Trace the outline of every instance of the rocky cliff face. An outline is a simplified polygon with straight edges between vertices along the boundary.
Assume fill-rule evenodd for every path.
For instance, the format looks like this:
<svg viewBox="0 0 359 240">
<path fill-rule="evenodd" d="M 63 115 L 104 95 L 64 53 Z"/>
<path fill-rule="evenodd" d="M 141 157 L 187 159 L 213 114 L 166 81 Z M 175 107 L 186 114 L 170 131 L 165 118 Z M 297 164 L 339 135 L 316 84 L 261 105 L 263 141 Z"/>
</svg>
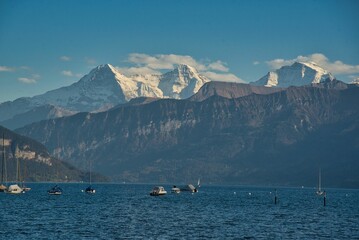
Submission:
<svg viewBox="0 0 359 240">
<path fill-rule="evenodd" d="M 359 179 L 357 175 L 359 168 L 357 157 L 359 153 L 359 109 L 357 103 L 359 99 L 359 88 L 350 88 L 341 90 L 313 87 L 293 87 L 269 94 L 253 94 L 231 99 L 213 95 L 200 102 L 196 101 L 165 99 L 137 105 L 123 105 L 109 111 L 98 113 L 82 113 L 69 117 L 33 124 L 17 131 L 22 134 L 36 139 L 49 148 L 52 153 L 57 154 L 77 166 L 85 159 L 92 159 L 95 163 L 96 169 L 118 181 L 136 182 L 153 181 L 173 182 L 186 181 L 200 177 L 208 182 L 221 183 L 254 184 L 315 185 L 319 166 L 328 177 L 326 181 L 328 186 L 352 186 L 359 187 Z M 230 85 L 226 91 L 222 88 L 221 92 L 228 92 L 234 87 Z"/>
<path fill-rule="evenodd" d="M 51 156 L 43 145 L 29 138 L 17 134 L 7 129 L 0 126 L 0 140 L 1 158 L 0 171 L 5 174 L 0 177 L 4 179 L 4 182 L 31 181 L 57 181 L 61 182 L 78 181 L 88 181 L 87 175 L 86 173 L 75 168 L 71 164 L 59 160 Z M 16 178 L 17 161 L 19 161 L 20 175 L 18 181 Z M 97 177 L 97 179 L 104 180 L 104 178 Z"/>
</svg>

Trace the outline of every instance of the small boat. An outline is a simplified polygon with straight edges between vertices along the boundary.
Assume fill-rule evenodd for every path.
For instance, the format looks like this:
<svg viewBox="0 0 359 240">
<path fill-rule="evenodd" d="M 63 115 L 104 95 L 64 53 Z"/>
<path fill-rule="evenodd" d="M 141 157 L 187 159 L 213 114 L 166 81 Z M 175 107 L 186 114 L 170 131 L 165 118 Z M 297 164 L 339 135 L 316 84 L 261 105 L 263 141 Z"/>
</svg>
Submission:
<svg viewBox="0 0 359 240">
<path fill-rule="evenodd" d="M 90 160 L 90 164 L 89 179 L 89 184 L 90 184 L 85 190 L 86 193 L 94 194 L 96 191 L 92 186 L 91 183 L 92 185 L 92 173 L 91 162 Z"/>
<path fill-rule="evenodd" d="M 31 190 L 31 188 L 29 187 L 24 186 L 26 185 L 22 185 L 23 192 L 24 190 L 26 192 Z"/>
<path fill-rule="evenodd" d="M 316 192 L 316 194 L 319 196 L 321 196 L 326 192 L 322 190 L 321 187 L 321 169 L 319 169 L 319 175 L 318 184 L 318 188 Z"/>
<path fill-rule="evenodd" d="M 171 190 L 172 193 L 180 193 L 181 192 L 180 188 L 179 188 L 175 186 L 173 186 Z"/>
<path fill-rule="evenodd" d="M 25 192 L 22 187 L 21 187 L 17 184 L 13 184 L 11 185 L 10 185 L 6 191 L 6 193 L 13 194 L 18 194 L 25 193 Z M 16 168 L 17 168 L 16 175 L 16 180 L 18 184 L 20 177 L 20 168 L 19 159 L 15 159 L 17 160 L 16 163 L 17 161 Z"/>
<path fill-rule="evenodd" d="M 12 184 L 14 185 L 10 185 L 6 191 L 6 193 L 13 194 L 20 194 L 26 192 L 17 184 Z"/>
<path fill-rule="evenodd" d="M 58 185 L 56 185 L 53 187 L 49 190 L 48 189 L 48 194 L 53 195 L 61 195 L 63 191 Z"/>
<path fill-rule="evenodd" d="M 88 193 L 94 194 L 96 191 L 94 188 L 93 189 L 91 185 L 85 189 L 85 192 Z"/>
<path fill-rule="evenodd" d="M 191 184 L 189 184 L 185 186 L 180 189 L 181 191 L 185 191 L 189 192 L 194 193 L 198 192 L 198 189 Z"/>
<path fill-rule="evenodd" d="M 167 194 L 167 191 L 165 191 L 164 187 L 160 186 L 155 186 L 157 187 L 154 187 L 152 191 L 150 193 L 151 196 L 159 196 Z"/>
<path fill-rule="evenodd" d="M 7 188 L 5 185 L 1 184 L 0 185 L 0 192 L 6 192 Z"/>
</svg>

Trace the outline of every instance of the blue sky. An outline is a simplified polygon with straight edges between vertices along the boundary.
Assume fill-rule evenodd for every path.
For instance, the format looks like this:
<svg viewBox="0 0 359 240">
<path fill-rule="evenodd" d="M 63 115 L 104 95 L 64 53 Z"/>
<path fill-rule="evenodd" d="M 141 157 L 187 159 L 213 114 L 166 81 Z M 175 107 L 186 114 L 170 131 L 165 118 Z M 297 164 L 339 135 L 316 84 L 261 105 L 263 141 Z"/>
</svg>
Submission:
<svg viewBox="0 0 359 240">
<path fill-rule="evenodd" d="M 249 82 L 257 80 L 269 71 L 291 63 L 296 60 L 314 61 L 334 74 L 337 78 L 347 82 L 359 77 L 359 0 L 305 0 L 299 1 L 277 0 L 199 0 L 195 1 L 185 0 L 180 1 L 162 0 L 100 0 L 64 0 L 60 1 L 44 0 L 0 0 L 0 102 L 11 100 L 24 96 L 32 96 L 76 82 L 97 65 L 109 63 L 117 67 L 126 74 L 137 72 L 145 73 L 169 71 L 176 63 L 186 63 L 194 66 L 202 73 L 216 80 L 239 81 Z"/>
</svg>

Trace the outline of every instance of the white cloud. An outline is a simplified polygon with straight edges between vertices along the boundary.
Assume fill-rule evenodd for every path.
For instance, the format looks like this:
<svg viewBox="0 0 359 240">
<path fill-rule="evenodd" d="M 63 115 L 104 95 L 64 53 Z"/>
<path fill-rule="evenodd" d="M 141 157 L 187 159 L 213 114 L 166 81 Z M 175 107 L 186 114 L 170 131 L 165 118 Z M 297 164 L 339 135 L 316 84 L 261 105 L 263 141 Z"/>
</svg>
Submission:
<svg viewBox="0 0 359 240">
<path fill-rule="evenodd" d="M 77 73 L 76 74 L 74 73 L 70 70 L 65 70 L 61 71 L 61 74 L 68 77 L 77 77 L 79 78 L 83 76 L 83 74 Z"/>
<path fill-rule="evenodd" d="M 339 60 L 337 60 L 333 62 L 328 59 L 324 54 L 319 53 L 315 53 L 307 56 L 297 56 L 296 58 L 292 59 L 276 59 L 269 61 L 267 61 L 267 64 L 274 69 L 277 69 L 281 67 L 286 65 L 290 65 L 297 61 L 306 62 L 314 62 L 318 65 L 327 70 L 333 74 L 350 74 L 359 73 L 359 65 L 352 65 L 346 64 Z"/>
<path fill-rule="evenodd" d="M 62 61 L 66 61 L 64 62 L 71 61 L 71 58 L 68 56 L 61 56 L 60 59 Z"/>
<path fill-rule="evenodd" d="M 173 69 L 175 65 L 180 64 L 186 64 L 196 68 L 198 71 L 206 69 L 205 65 L 199 63 L 194 59 L 191 56 L 183 55 L 167 54 L 169 55 L 161 54 L 155 55 L 153 56 L 145 54 L 137 53 L 131 53 L 133 54 L 129 54 L 129 56 L 128 61 L 139 66 L 145 66 L 149 68 L 158 70 L 167 69 Z"/>
<path fill-rule="evenodd" d="M 0 66 L 0 72 L 11 72 L 15 71 L 15 69 L 11 67 L 5 66 Z"/>
<path fill-rule="evenodd" d="M 219 61 L 214 62 L 209 64 L 208 67 L 209 69 L 217 71 L 228 72 L 229 70 L 229 68 L 225 66 L 225 62 L 224 64 L 223 62 L 218 60 Z"/>
<path fill-rule="evenodd" d="M 86 57 L 85 58 L 85 62 L 89 65 L 94 66 L 92 65 L 96 65 L 96 60 L 92 58 Z"/>
<path fill-rule="evenodd" d="M 255 61 L 254 60 L 253 65 L 259 65 L 261 63 L 259 61 Z"/>
<path fill-rule="evenodd" d="M 148 67 L 131 67 L 127 68 L 123 67 L 116 67 L 117 70 L 119 70 L 119 72 L 127 76 L 135 75 L 138 74 L 142 75 L 151 74 L 161 74 L 161 72 L 150 68 Z"/>
<path fill-rule="evenodd" d="M 23 83 L 29 84 L 33 84 L 37 82 L 37 80 L 33 78 L 20 77 L 19 79 L 18 77 L 18 81 L 22 82 Z"/>
<path fill-rule="evenodd" d="M 129 76 L 135 74 L 161 74 L 161 70 L 171 70 L 175 68 L 179 64 L 185 64 L 191 66 L 195 68 L 202 74 L 212 80 L 223 81 L 240 82 L 244 82 L 239 78 L 230 72 L 229 74 L 229 69 L 224 62 L 219 60 L 215 61 L 198 61 L 192 57 L 187 55 L 163 54 L 151 55 L 139 53 L 131 53 L 128 57 L 127 62 L 136 66 L 116 68 L 125 75 Z"/>
<path fill-rule="evenodd" d="M 68 70 L 64 70 L 60 73 L 63 75 L 69 77 L 73 77 L 74 75 L 72 71 Z"/>
<path fill-rule="evenodd" d="M 206 72 L 201 73 L 208 78 L 215 81 L 235 82 L 239 82 L 243 83 L 246 81 L 244 81 L 236 76 L 236 75 L 229 73 L 219 73 L 208 71 Z"/>
</svg>

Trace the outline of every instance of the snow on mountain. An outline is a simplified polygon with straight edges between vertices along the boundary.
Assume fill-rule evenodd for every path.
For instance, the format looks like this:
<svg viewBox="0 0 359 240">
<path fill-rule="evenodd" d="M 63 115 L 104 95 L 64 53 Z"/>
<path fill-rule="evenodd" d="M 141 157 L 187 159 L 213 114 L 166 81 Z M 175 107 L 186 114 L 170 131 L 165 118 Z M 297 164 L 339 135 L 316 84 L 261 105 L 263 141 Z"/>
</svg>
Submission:
<svg viewBox="0 0 359 240">
<path fill-rule="evenodd" d="M 268 87 L 281 87 L 298 86 L 307 85 L 313 83 L 319 83 L 324 81 L 329 78 L 331 80 L 335 79 L 333 75 L 316 64 L 312 62 L 296 62 L 290 66 L 284 66 L 277 70 L 269 72 L 263 77 L 257 81 L 250 83 L 256 85 L 260 85 Z"/>
<path fill-rule="evenodd" d="M 178 65 L 173 71 L 160 75 L 140 75 L 126 76 L 109 64 L 105 64 L 95 68 L 77 82 L 72 85 L 53 90 L 37 96 L 17 99 L 15 101 L 2 103 L 0 105 L 0 121 L 3 122 L 17 115 L 25 113 L 35 108 L 47 105 L 58 107 L 75 113 L 85 111 L 90 112 L 103 111 L 121 103 L 127 102 L 134 98 L 141 97 L 166 98 L 174 98 L 178 99 L 187 98 L 196 93 L 203 84 L 209 80 L 198 73 L 194 68 L 187 65 Z"/>
<path fill-rule="evenodd" d="M 350 83 L 353 84 L 359 85 L 359 77 L 355 79 Z"/>
<path fill-rule="evenodd" d="M 115 74 L 111 66 L 107 64 L 105 65 L 101 65 L 93 69 L 90 73 L 86 75 L 77 82 L 69 86 L 50 91 L 34 97 L 30 100 L 37 105 L 49 104 L 62 107 L 72 111 L 94 111 L 105 108 L 106 109 L 126 100 L 117 81 L 117 73 Z"/>
<path fill-rule="evenodd" d="M 196 69 L 188 65 L 180 64 L 172 71 L 161 75 L 160 80 L 159 87 L 162 91 L 164 93 L 164 97 L 174 98 L 181 99 L 187 98 L 191 96 L 197 92 L 202 86 L 204 84 L 210 80 L 203 76 L 198 73 Z"/>
</svg>

